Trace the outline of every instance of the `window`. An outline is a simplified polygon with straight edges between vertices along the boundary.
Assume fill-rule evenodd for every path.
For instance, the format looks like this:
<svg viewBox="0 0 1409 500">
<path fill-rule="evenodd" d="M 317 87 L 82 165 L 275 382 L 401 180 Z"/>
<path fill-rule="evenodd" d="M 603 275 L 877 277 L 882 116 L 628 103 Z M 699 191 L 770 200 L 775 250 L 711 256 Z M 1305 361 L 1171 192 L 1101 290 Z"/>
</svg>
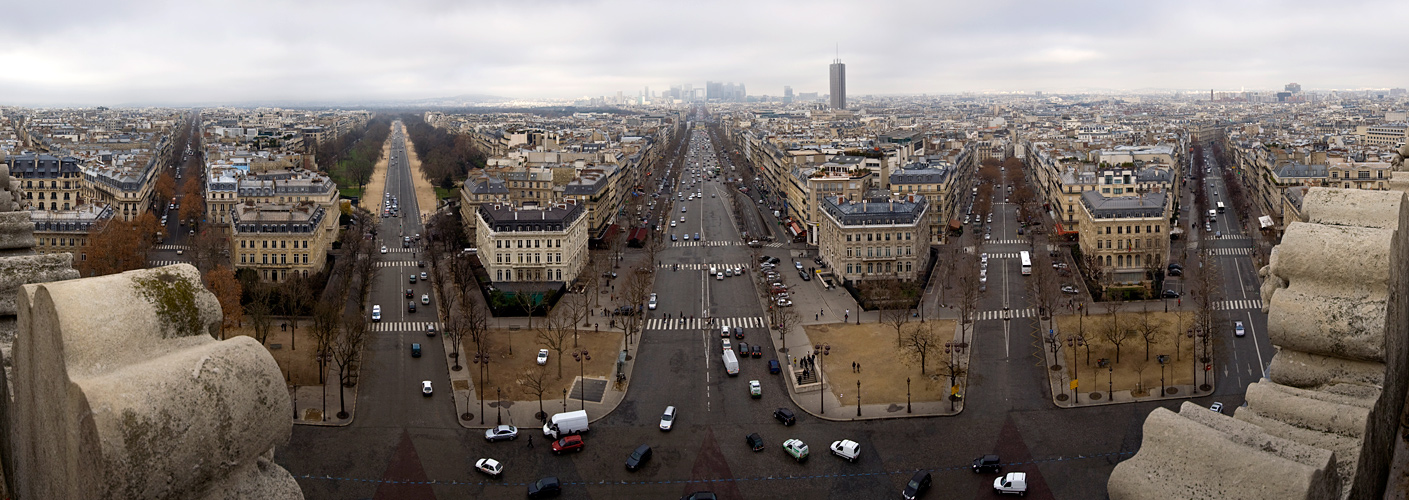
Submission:
<svg viewBox="0 0 1409 500">
<path fill-rule="evenodd" d="M 846 236 L 846 240 L 847 242 L 851 242 L 852 240 L 852 235 L 848 234 Z"/>
<path fill-rule="evenodd" d="M 1109 235 L 1110 233 L 1111 235 L 1111 228 L 1112 227 L 1109 226 L 1105 227 L 1105 234 Z"/>
<path fill-rule="evenodd" d="M 1096 242 L 1097 244 L 1097 248 L 1099 249 L 1103 249 L 1104 247 L 1104 240 L 1099 240 L 1099 238 Z"/>
<path fill-rule="evenodd" d="M 852 257 L 852 250 L 851 248 L 847 248 L 846 251 L 846 257 Z"/>
<path fill-rule="evenodd" d="M 1121 226 L 1117 226 L 1116 228 L 1117 230 L 1117 234 L 1122 234 L 1123 229 Z"/>
</svg>

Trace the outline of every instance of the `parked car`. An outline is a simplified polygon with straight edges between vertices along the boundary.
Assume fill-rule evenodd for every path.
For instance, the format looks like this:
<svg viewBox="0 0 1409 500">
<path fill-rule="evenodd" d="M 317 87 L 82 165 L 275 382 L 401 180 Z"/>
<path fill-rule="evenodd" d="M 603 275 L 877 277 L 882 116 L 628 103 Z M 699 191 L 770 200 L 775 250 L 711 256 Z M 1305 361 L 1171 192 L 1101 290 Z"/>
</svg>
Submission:
<svg viewBox="0 0 1409 500">
<path fill-rule="evenodd" d="M 673 428 L 673 423 L 676 417 L 677 409 L 673 406 L 667 406 L 660 421 L 659 428 L 663 431 L 669 431 Z"/>
<path fill-rule="evenodd" d="M 536 361 L 538 365 L 544 365 L 548 362 L 549 354 L 549 349 L 539 349 L 537 356 Z"/>
<path fill-rule="evenodd" d="M 752 433 L 746 436 L 746 442 L 755 453 L 764 449 L 764 441 L 758 433 Z"/>
<path fill-rule="evenodd" d="M 475 467 L 478 470 L 492 477 L 498 477 L 503 473 L 503 468 L 501 463 L 491 458 L 481 458 L 476 462 Z"/>
<path fill-rule="evenodd" d="M 1166 289 L 1162 294 L 1162 298 L 1179 298 L 1180 294 L 1176 291 L 1171 289 Z"/>
<path fill-rule="evenodd" d="M 533 499 L 537 499 L 555 497 L 559 495 L 561 491 L 561 486 L 559 480 L 555 477 L 544 477 L 528 485 L 528 498 Z"/>
<path fill-rule="evenodd" d="M 781 422 L 786 426 L 792 426 L 796 421 L 795 414 L 790 409 L 784 408 L 779 408 L 773 414 L 774 418 Z"/>
<path fill-rule="evenodd" d="M 854 463 L 858 459 L 860 454 L 859 443 L 849 440 L 843 439 L 832 443 L 830 449 L 833 454 Z"/>
<path fill-rule="evenodd" d="M 902 497 L 906 500 L 914 500 L 926 492 L 932 484 L 932 478 L 930 473 L 926 471 L 917 471 L 907 483 L 906 487 L 902 490 Z"/>
<path fill-rule="evenodd" d="M 808 446 L 802 441 L 796 438 L 787 440 L 782 444 L 783 449 L 788 455 L 793 457 L 796 461 L 801 462 L 805 461 L 809 455 L 809 451 Z"/>
<path fill-rule="evenodd" d="M 991 454 L 984 455 L 973 460 L 972 465 L 972 471 L 975 473 L 1000 473 L 1001 469 L 1000 458 L 996 455 Z"/>
<path fill-rule="evenodd" d="M 551 447 L 554 454 L 561 454 L 570 451 L 580 452 L 584 449 L 585 445 L 580 435 L 568 435 L 554 442 Z"/>
<path fill-rule="evenodd" d="M 515 426 L 509 425 L 500 425 L 486 430 L 485 435 L 486 441 L 491 442 L 506 440 L 513 440 L 517 438 L 518 430 Z"/>
<path fill-rule="evenodd" d="M 429 296 L 428 294 L 422 294 L 421 299 L 421 303 L 424 305 L 428 305 L 430 301 Z"/>
<path fill-rule="evenodd" d="M 1183 272 L 1181 268 L 1174 268 L 1167 271 L 1167 276 L 1174 277 L 1182 276 L 1182 272 Z"/>
<path fill-rule="evenodd" d="M 1060 290 L 1064 293 L 1073 294 L 1079 294 L 1079 289 L 1072 285 L 1063 285 Z"/>
</svg>

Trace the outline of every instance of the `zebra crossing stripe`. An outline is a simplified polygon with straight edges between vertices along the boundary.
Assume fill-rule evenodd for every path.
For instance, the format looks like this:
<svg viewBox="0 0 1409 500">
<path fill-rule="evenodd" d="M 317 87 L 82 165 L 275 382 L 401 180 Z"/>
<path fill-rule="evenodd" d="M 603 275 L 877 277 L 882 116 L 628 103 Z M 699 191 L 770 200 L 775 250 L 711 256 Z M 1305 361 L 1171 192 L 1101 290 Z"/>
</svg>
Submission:
<svg viewBox="0 0 1409 500">
<path fill-rule="evenodd" d="M 767 325 L 762 317 L 749 317 L 714 318 L 713 323 L 708 319 L 701 318 L 679 319 L 651 318 L 647 320 L 645 330 L 686 330 L 717 329 L 723 326 L 747 328 L 763 328 Z"/>
<path fill-rule="evenodd" d="M 1014 309 L 1009 311 L 1009 317 L 1015 319 L 1032 317 L 1036 316 L 1036 308 L 1025 308 L 1023 309 Z M 982 311 L 977 314 L 977 320 L 1001 320 L 1004 316 L 1004 311 L 1000 310 L 993 310 L 989 311 Z"/>
<path fill-rule="evenodd" d="M 712 267 L 721 269 L 728 268 L 740 268 L 749 269 L 749 264 L 737 263 L 683 263 L 681 264 L 659 264 L 657 268 L 666 269 L 673 269 L 676 265 L 681 270 L 706 270 Z"/>
<path fill-rule="evenodd" d="M 417 267 L 419 262 L 413 261 L 378 261 L 376 266 L 380 268 L 399 267 Z"/>
<path fill-rule="evenodd" d="M 371 330 L 377 332 L 424 332 L 432 325 L 436 326 L 437 331 L 441 329 L 439 322 L 373 322 Z"/>
<path fill-rule="evenodd" d="M 1263 302 L 1259 299 L 1246 299 L 1242 300 L 1221 301 L 1215 304 L 1215 309 L 1223 311 L 1230 310 L 1244 310 L 1261 309 Z"/>
<path fill-rule="evenodd" d="M 1251 253 L 1251 249 L 1247 248 L 1216 248 L 1214 249 L 1210 249 L 1210 254 L 1217 256 L 1229 256 L 1248 255 Z"/>
<path fill-rule="evenodd" d="M 179 264 L 182 262 L 178 261 L 168 261 L 162 260 L 160 261 L 150 261 L 149 265 L 153 267 L 161 267 Z"/>
</svg>

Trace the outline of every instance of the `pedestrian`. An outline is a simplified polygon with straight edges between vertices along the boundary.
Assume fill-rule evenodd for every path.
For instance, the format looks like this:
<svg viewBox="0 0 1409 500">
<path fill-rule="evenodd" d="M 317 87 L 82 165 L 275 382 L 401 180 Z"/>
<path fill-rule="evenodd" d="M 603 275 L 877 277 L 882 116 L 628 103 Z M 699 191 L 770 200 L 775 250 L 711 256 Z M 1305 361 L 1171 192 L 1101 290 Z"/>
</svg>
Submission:
<svg viewBox="0 0 1409 500">
<path fill-rule="evenodd" d="M 534 447 L 533 442 L 533 437 L 532 433 L 529 433 L 528 438 L 528 442 L 527 446 L 528 448 L 532 448 Z"/>
<path fill-rule="evenodd" d="M 812 321 L 818 321 L 822 319 L 822 315 L 823 314 L 819 313 L 817 314 L 813 314 L 812 317 Z"/>
</svg>

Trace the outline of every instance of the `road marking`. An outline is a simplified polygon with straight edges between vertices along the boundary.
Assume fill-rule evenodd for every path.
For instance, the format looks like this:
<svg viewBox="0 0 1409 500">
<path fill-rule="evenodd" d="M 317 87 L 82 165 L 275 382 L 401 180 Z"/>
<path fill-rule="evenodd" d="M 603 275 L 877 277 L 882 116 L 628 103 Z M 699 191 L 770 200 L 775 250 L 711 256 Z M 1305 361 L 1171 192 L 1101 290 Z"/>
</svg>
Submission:
<svg viewBox="0 0 1409 500">
<path fill-rule="evenodd" d="M 1260 310 L 1262 307 L 1262 301 L 1259 299 L 1245 299 L 1243 300 L 1238 300 L 1220 301 L 1213 304 L 1214 310 L 1222 311 L 1229 310 L 1236 310 L 1253 309 Z"/>
<path fill-rule="evenodd" d="M 1253 341 L 1258 358 L 1259 368 L 1262 373 L 1262 378 L 1267 378 L 1267 373 L 1266 366 L 1260 352 L 1260 347 L 1254 330 L 1251 311 L 1246 313 L 1248 319 L 1245 328 L 1247 330 L 1247 334 L 1251 336 Z"/>
<path fill-rule="evenodd" d="M 723 326 L 747 328 L 764 328 L 766 324 L 762 316 L 754 316 L 752 317 L 728 317 L 706 318 L 650 318 L 646 320 L 645 330 L 694 330 L 717 329 Z"/>
</svg>

